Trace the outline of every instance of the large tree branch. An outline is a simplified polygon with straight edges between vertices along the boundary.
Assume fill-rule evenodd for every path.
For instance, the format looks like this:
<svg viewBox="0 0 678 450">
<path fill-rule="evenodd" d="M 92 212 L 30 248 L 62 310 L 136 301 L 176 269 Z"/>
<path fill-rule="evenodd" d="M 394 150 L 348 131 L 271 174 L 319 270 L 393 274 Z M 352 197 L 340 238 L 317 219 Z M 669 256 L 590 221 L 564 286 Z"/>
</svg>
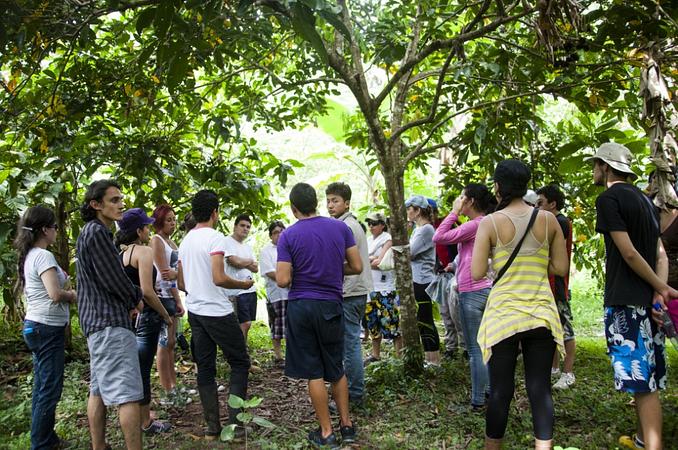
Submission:
<svg viewBox="0 0 678 450">
<path fill-rule="evenodd" d="M 463 32 L 456 37 L 444 40 L 437 40 L 425 47 L 414 57 L 403 64 L 396 72 L 391 79 L 374 100 L 375 108 L 378 108 L 402 78 L 406 76 L 413 68 L 430 55 L 435 52 L 444 49 L 448 49 L 462 44 L 467 41 L 472 40 L 485 35 L 501 26 L 501 25 L 515 21 L 532 13 L 536 10 L 534 7 L 526 7 L 523 12 L 510 16 L 498 18 L 487 25 L 481 27 L 473 31 Z"/>
<path fill-rule="evenodd" d="M 454 51 L 450 51 L 444 63 L 439 75 L 431 107 L 428 115 L 424 118 L 412 121 L 404 125 L 393 131 L 392 135 L 389 139 L 388 144 L 392 143 L 408 130 L 418 126 L 433 122 L 437 113 L 438 108 L 443 86 L 443 82 L 454 54 Z"/>
</svg>

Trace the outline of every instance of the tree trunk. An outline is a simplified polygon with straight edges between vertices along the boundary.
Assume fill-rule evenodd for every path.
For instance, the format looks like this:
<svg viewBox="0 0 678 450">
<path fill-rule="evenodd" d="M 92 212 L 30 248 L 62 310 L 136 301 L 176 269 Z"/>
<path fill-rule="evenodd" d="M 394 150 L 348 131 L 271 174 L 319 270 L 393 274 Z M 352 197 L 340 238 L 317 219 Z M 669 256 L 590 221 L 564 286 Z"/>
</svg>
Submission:
<svg viewBox="0 0 678 450">
<path fill-rule="evenodd" d="M 57 237 L 55 245 L 56 250 L 55 257 L 59 266 L 68 272 L 70 264 L 69 242 L 67 229 L 68 223 L 68 219 L 66 211 L 67 193 L 62 190 L 57 200 L 55 213 L 58 226 Z M 66 329 L 66 349 L 72 349 L 72 335 L 71 320 L 69 320 Z M 73 312 L 72 308 L 69 308 L 71 316 Z M 73 278 L 75 274 L 68 274 Z"/>
<path fill-rule="evenodd" d="M 421 374 L 423 367 L 423 350 L 418 328 L 417 311 L 417 305 L 414 295 L 409 246 L 403 252 L 393 251 L 394 258 L 396 281 L 396 289 L 400 299 L 400 324 L 403 341 L 404 350 L 403 354 L 405 374 L 413 377 Z M 404 185 L 402 176 L 398 176 L 399 161 L 382 161 L 382 169 L 384 176 L 390 212 L 390 229 L 392 237 L 393 246 L 406 246 L 409 242 L 407 230 L 406 209 L 404 203 Z M 389 159 L 388 155 L 383 159 Z"/>
</svg>

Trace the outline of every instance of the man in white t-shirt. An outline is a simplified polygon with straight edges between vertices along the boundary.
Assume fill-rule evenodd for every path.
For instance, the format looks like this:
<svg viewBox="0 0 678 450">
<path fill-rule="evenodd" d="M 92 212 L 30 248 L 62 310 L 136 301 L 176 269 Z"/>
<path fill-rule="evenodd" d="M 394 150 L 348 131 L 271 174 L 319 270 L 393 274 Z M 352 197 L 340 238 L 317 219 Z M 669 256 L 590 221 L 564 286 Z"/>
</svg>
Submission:
<svg viewBox="0 0 678 450">
<path fill-rule="evenodd" d="M 233 278 L 237 280 L 252 280 L 252 274 L 258 272 L 258 264 L 254 257 L 253 250 L 248 244 L 243 243 L 249 234 L 252 224 L 250 217 L 245 214 L 241 214 L 234 220 L 234 229 L 232 234 L 226 238 L 226 247 L 227 253 L 225 257 L 226 263 L 226 273 Z M 252 321 L 256 320 L 257 299 L 256 288 L 253 284 L 250 288 L 244 289 L 237 289 L 229 291 L 229 294 L 236 297 L 237 306 L 236 311 L 239 323 L 246 342 L 248 333 Z"/>
<path fill-rule="evenodd" d="M 215 192 L 208 190 L 201 190 L 192 199 L 192 213 L 198 223 L 184 238 L 179 248 L 178 286 L 187 293 L 185 305 L 192 331 L 193 355 L 198 368 L 197 383 L 207 427 L 205 438 L 209 440 L 217 440 L 221 432 L 216 376 L 216 364 L 217 346 L 221 349 L 231 367 L 229 387 L 230 393 L 246 400 L 250 362 L 243 336 L 226 289 L 250 289 L 253 284 L 252 280 L 237 280 L 225 273 L 224 260 L 228 255 L 225 235 L 213 229 L 218 220 L 219 201 Z M 236 417 L 240 410 L 229 407 L 229 424 L 238 424 Z M 237 431 L 245 431 L 239 427 Z"/>
<path fill-rule="evenodd" d="M 281 342 L 284 337 L 286 319 L 285 321 L 287 301 L 289 289 L 277 286 L 276 281 L 277 247 L 278 240 L 285 226 L 281 221 L 277 220 L 268 225 L 268 230 L 271 243 L 264 247 L 260 253 L 261 271 L 265 278 L 270 329 L 275 359 L 277 364 L 282 364 L 284 360 L 281 347 Z"/>
</svg>

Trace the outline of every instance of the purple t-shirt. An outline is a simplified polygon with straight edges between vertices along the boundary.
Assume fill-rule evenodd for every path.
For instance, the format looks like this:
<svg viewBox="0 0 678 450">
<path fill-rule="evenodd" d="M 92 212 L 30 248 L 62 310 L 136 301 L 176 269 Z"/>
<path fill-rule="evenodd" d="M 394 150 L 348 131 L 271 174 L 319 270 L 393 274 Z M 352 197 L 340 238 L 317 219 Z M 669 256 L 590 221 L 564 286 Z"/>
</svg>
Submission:
<svg viewBox="0 0 678 450">
<path fill-rule="evenodd" d="M 347 249 L 356 245 L 353 235 L 350 229 L 344 222 L 330 218 L 318 216 L 300 220 L 285 230 L 281 235 L 277 244 L 278 252 L 277 261 L 292 263 L 292 283 L 287 300 L 304 299 L 342 301 L 343 295 L 343 266 Z"/>
</svg>

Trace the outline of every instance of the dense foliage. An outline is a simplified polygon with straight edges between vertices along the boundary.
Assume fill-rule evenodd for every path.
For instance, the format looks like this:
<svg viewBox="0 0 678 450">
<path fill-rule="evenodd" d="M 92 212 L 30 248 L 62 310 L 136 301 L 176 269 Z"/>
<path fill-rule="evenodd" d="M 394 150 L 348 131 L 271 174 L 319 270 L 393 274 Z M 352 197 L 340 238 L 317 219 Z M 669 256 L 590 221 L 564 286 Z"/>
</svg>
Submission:
<svg viewBox="0 0 678 450">
<path fill-rule="evenodd" d="M 265 218 L 274 207 L 268 195 L 273 178 L 284 183 L 295 162 L 280 161 L 241 133 L 244 126 L 276 130 L 300 125 L 325 112 L 327 98 L 343 85 L 358 104 L 357 112 L 346 119 L 345 141 L 383 173 L 386 186 L 384 200 L 392 216 L 394 244 L 406 244 L 403 176 L 410 167 L 422 167 L 429 156 L 438 152 L 447 165 L 443 182 L 445 193 L 456 193 L 467 180 L 487 179 L 497 161 L 512 156 L 529 161 L 535 173 L 535 186 L 552 181 L 565 185 L 578 234 L 577 266 L 599 267 L 602 247 L 592 228 L 595 194 L 583 157 L 586 150 L 610 139 L 626 144 L 638 155 L 641 169 L 649 172 L 649 135 L 662 155 L 663 133 L 671 130 L 673 92 L 678 71 L 676 45 L 678 6 L 673 2 L 642 0 L 558 0 L 526 2 L 451 0 L 394 1 L 262 0 L 94 0 L 86 1 L 14 0 L 7 3 L 0 30 L 1 105 L 0 124 L 0 252 L 4 303 L 14 305 L 10 291 L 12 255 L 7 243 L 17 214 L 28 204 L 41 201 L 56 205 L 63 230 L 59 248 L 60 260 L 68 262 L 68 239 L 75 237 L 79 225 L 72 213 L 84 186 L 92 177 L 108 174 L 123 179 L 130 204 L 147 206 L 166 198 L 181 207 L 194 189 L 204 186 L 217 189 L 231 210 L 248 210 Z M 406 343 L 411 349 L 417 341 L 407 250 L 396 257 Z M 667 80 L 663 95 L 653 95 L 641 81 L 641 71 L 650 67 Z"/>
</svg>

